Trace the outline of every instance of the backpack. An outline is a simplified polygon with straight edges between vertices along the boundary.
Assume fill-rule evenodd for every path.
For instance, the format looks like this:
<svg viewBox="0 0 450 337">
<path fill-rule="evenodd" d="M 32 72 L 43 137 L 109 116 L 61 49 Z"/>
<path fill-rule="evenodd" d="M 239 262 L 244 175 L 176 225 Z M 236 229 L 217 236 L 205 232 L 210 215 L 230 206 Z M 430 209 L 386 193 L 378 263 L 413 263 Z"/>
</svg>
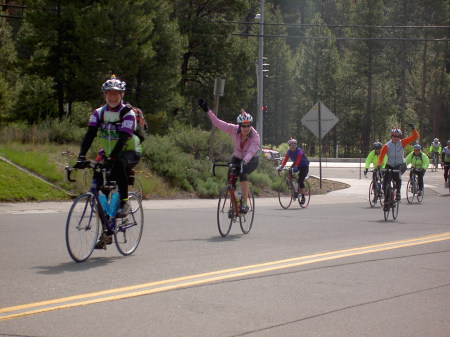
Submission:
<svg viewBox="0 0 450 337">
<path fill-rule="evenodd" d="M 131 109 L 135 113 L 137 126 L 134 132 L 134 133 L 139 139 L 141 143 L 145 140 L 146 132 L 148 128 L 148 124 L 145 120 L 142 110 L 138 108 L 134 107 L 130 104 L 129 103 L 125 103 L 124 102 L 125 106 L 120 112 L 120 120 L 121 122 L 123 118 L 126 113 L 128 113 Z M 104 117 L 104 110 L 106 109 L 106 105 L 104 106 L 103 106 L 100 112 L 101 116 L 101 122 L 104 122 L 103 115 Z"/>
</svg>

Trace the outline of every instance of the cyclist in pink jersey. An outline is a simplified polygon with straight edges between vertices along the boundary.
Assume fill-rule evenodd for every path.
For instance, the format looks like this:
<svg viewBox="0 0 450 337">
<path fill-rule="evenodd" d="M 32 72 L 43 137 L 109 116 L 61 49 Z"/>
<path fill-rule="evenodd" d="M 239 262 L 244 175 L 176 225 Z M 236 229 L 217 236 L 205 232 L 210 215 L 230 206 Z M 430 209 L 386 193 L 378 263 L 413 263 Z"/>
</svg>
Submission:
<svg viewBox="0 0 450 337">
<path fill-rule="evenodd" d="M 202 110 L 206 112 L 212 124 L 221 130 L 231 135 L 233 142 L 233 154 L 230 163 L 237 164 L 243 163 L 242 171 L 239 172 L 239 177 L 242 194 L 242 199 L 241 212 L 245 214 L 248 210 L 247 204 L 249 189 L 248 175 L 254 171 L 257 168 L 259 161 L 257 154 L 260 148 L 260 137 L 256 130 L 252 127 L 253 119 L 251 115 L 247 113 L 242 109 L 237 118 L 237 124 L 231 124 L 219 119 L 208 107 L 206 99 L 200 98 L 198 104 Z"/>
</svg>

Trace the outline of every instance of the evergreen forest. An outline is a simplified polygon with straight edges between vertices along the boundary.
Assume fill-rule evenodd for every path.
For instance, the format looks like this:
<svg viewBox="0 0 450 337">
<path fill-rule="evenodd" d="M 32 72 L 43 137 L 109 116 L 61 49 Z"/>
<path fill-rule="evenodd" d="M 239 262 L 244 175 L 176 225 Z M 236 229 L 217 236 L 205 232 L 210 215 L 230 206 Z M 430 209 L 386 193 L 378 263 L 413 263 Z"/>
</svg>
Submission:
<svg viewBox="0 0 450 337">
<path fill-rule="evenodd" d="M 15 1 L 3 0 L 0 9 L 0 129 L 12 124 L 32 125 L 47 120 L 70 119 L 74 126 L 84 127 L 92 110 L 103 104 L 101 85 L 113 74 L 127 83 L 126 101 L 142 109 L 149 124 L 151 134 L 164 136 L 173 124 L 209 130 L 211 126 L 196 103 L 199 97 L 205 97 L 214 108 L 214 79 L 225 79 L 224 95 L 219 98 L 218 116 L 232 123 L 242 108 L 254 116 L 263 118 L 264 131 L 263 144 L 277 146 L 293 137 L 298 139 L 308 154 L 315 155 L 318 140 L 300 121 L 318 100 L 339 118 L 339 122 L 322 140 L 322 151 L 333 157 L 339 144 L 340 157 L 369 151 L 375 139 L 385 143 L 392 127 L 399 127 L 409 135 L 408 123 L 414 123 L 420 134 L 420 143 L 427 147 L 436 136 L 445 144 L 450 137 L 450 30 L 449 21 L 450 7 L 447 0 L 82 0 L 73 1 L 53 0 L 31 0 Z M 263 113 L 258 113 L 258 69 L 260 41 L 264 42 Z"/>
</svg>

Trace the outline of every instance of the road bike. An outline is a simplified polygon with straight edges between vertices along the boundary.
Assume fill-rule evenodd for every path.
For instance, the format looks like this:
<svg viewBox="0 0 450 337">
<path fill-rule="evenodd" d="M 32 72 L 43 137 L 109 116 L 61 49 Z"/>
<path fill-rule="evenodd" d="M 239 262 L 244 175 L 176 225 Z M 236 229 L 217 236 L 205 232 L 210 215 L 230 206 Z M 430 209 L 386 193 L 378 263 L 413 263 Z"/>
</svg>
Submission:
<svg viewBox="0 0 450 337">
<path fill-rule="evenodd" d="M 109 173 L 101 162 L 85 161 L 82 167 L 93 171 L 91 187 L 89 191 L 78 196 L 74 201 L 69 211 L 66 224 L 66 245 L 70 256 L 76 262 L 84 262 L 89 258 L 95 249 L 106 249 L 107 245 L 112 243 L 112 236 L 119 252 L 125 256 L 132 254 L 137 249 L 142 236 L 144 221 L 142 202 L 140 196 L 133 192 L 128 193 L 130 208 L 129 214 L 118 216 L 117 213 L 119 206 L 119 194 L 116 182 L 109 180 Z M 75 180 L 71 178 L 71 172 L 77 168 L 66 166 L 67 181 L 74 182 Z"/>
<path fill-rule="evenodd" d="M 220 163 L 212 162 L 212 172 L 215 177 L 215 167 L 228 167 L 228 184 L 221 189 L 218 202 L 217 211 L 217 221 L 219 233 L 222 237 L 226 237 L 231 230 L 232 224 L 239 221 L 240 227 L 243 234 L 248 234 L 252 228 L 255 212 L 255 204 L 254 195 L 251 189 L 249 188 L 248 198 L 247 202 L 248 210 L 245 214 L 241 212 L 240 207 L 242 203 L 242 198 L 241 191 L 235 187 L 239 174 L 242 170 L 243 163 L 239 164 L 227 163 Z M 239 167 L 241 171 L 237 171 Z"/>
<path fill-rule="evenodd" d="M 432 161 L 431 170 L 435 172 L 438 170 L 439 157 L 439 153 L 437 151 L 433 151 L 432 154 Z"/>
<path fill-rule="evenodd" d="M 369 203 L 371 207 L 375 207 L 378 201 L 382 207 L 383 203 L 383 193 L 382 184 L 383 184 L 382 180 L 382 176 L 380 172 L 375 172 L 375 177 L 372 180 L 369 186 Z M 374 171 L 367 171 L 370 172 L 374 172 Z"/>
<path fill-rule="evenodd" d="M 394 179 L 392 179 L 392 173 L 400 173 L 400 170 L 392 169 L 382 169 L 381 171 L 385 173 L 383 179 L 385 180 L 386 184 L 384 195 L 385 196 L 383 206 L 384 219 L 387 221 L 389 217 L 389 213 L 392 212 L 392 218 L 397 220 L 398 214 L 400 201 L 396 201 L 397 188 L 396 183 Z"/>
<path fill-rule="evenodd" d="M 447 182 L 446 180 L 448 190 L 450 194 L 450 163 L 444 163 L 444 173 L 446 169 L 447 173 L 448 171 Z"/>
<path fill-rule="evenodd" d="M 310 189 L 310 185 L 307 179 L 308 177 L 304 180 L 305 190 L 304 196 L 306 201 L 302 204 L 299 192 L 300 189 L 297 182 L 298 180 L 298 173 L 294 172 L 292 167 L 287 169 L 284 169 L 285 173 L 283 179 L 279 185 L 277 189 L 279 202 L 282 208 L 287 209 L 289 208 L 293 201 L 297 199 L 299 204 L 302 208 L 306 208 L 309 205 L 311 192 Z M 277 173 L 280 175 L 280 172 Z"/>
<path fill-rule="evenodd" d="M 414 200 L 415 197 L 419 203 L 423 200 L 424 194 L 424 193 L 423 189 L 419 195 L 418 176 L 419 173 L 420 175 L 420 169 L 411 168 L 410 176 L 409 180 L 407 184 L 406 195 L 408 203 L 411 204 Z"/>
</svg>

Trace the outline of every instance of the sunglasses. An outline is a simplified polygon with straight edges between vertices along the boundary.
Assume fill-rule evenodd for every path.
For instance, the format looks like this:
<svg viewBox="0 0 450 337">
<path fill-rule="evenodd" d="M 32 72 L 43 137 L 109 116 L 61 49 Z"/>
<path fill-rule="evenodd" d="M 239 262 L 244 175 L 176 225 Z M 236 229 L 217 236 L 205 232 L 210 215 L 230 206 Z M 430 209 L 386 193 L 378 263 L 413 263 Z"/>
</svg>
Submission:
<svg viewBox="0 0 450 337">
<path fill-rule="evenodd" d="M 241 125 L 241 128 L 249 128 L 252 126 L 250 125 Z"/>
<path fill-rule="evenodd" d="M 400 138 L 400 136 L 394 135 L 390 136 L 393 138 Z"/>
</svg>

